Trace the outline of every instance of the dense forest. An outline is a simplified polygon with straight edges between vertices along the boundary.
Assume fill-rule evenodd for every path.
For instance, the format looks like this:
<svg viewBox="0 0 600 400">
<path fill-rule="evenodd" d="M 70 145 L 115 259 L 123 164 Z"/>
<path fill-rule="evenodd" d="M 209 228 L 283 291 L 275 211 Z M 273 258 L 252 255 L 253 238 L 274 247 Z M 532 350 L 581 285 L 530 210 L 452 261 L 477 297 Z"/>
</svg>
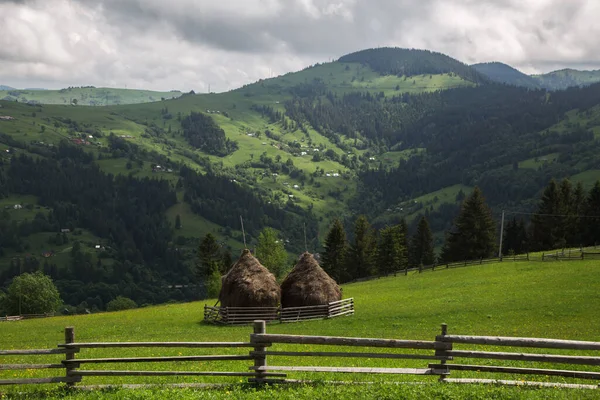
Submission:
<svg viewBox="0 0 600 400">
<path fill-rule="evenodd" d="M 199 149 L 209 154 L 224 156 L 236 150 L 238 144 L 226 138 L 225 133 L 214 121 L 211 117 L 201 113 L 193 112 L 181 120 L 181 124 L 184 136 L 192 147 Z"/>
</svg>

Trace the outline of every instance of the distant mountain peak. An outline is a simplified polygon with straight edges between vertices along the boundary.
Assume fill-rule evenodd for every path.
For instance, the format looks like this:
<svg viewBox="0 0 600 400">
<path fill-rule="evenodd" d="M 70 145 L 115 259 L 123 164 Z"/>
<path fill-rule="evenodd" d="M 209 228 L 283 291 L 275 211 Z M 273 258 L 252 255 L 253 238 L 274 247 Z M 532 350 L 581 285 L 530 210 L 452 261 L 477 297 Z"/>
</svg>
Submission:
<svg viewBox="0 0 600 400">
<path fill-rule="evenodd" d="M 366 64 L 375 71 L 383 75 L 411 76 L 418 75 L 454 73 L 466 80 L 476 83 L 483 83 L 489 81 L 486 77 L 467 65 L 444 54 L 427 50 L 401 48 L 393 47 L 384 47 L 363 50 L 351 53 L 340 57 L 338 61 L 344 63 L 357 63 Z"/>
<path fill-rule="evenodd" d="M 489 62 L 474 64 L 470 66 L 493 81 L 510 85 L 531 88 L 533 89 L 541 87 L 538 81 L 534 78 L 523 73 L 511 66 L 497 61 Z"/>
</svg>

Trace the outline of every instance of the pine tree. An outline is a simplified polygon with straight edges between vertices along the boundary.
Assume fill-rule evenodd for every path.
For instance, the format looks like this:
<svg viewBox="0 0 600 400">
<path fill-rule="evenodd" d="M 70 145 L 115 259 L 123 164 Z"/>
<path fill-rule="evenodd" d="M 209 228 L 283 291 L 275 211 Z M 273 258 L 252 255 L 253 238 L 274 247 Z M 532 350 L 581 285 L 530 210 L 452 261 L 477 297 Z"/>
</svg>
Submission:
<svg viewBox="0 0 600 400">
<path fill-rule="evenodd" d="M 580 181 L 575 187 L 572 193 L 571 202 L 571 211 L 572 217 L 570 218 L 568 226 L 567 239 L 569 246 L 581 246 L 584 238 L 582 230 L 582 222 L 585 218 L 580 217 L 586 213 L 586 194 L 582 184 Z"/>
<path fill-rule="evenodd" d="M 207 233 L 200 243 L 198 249 L 196 262 L 195 264 L 197 277 L 204 281 L 216 272 L 218 272 L 222 257 L 220 252 L 221 248 L 216 239 L 211 233 Z"/>
<path fill-rule="evenodd" d="M 585 245 L 593 245 L 600 244 L 600 181 L 597 181 L 594 186 L 590 191 L 586 200 L 585 211 L 586 218 L 584 218 L 584 231 Z"/>
<path fill-rule="evenodd" d="M 527 234 L 524 221 L 522 219 L 518 220 L 514 216 L 507 224 L 504 231 L 502 255 L 521 254 L 527 252 Z"/>
<path fill-rule="evenodd" d="M 408 229 L 408 225 L 405 219 L 402 219 L 398 225 L 398 231 L 399 239 L 402 251 L 401 252 L 401 258 L 399 268 L 399 270 L 408 268 L 409 260 L 409 247 L 410 245 Z"/>
<path fill-rule="evenodd" d="M 321 266 L 331 277 L 339 283 L 349 280 L 349 276 L 346 272 L 345 265 L 346 257 L 348 249 L 346 239 L 346 234 L 343 225 L 339 219 L 335 219 L 333 222 L 325 240 L 324 249 Z"/>
<path fill-rule="evenodd" d="M 545 188 L 536 212 L 533 216 L 531 222 L 531 242 L 533 250 L 547 250 L 556 248 L 561 236 L 561 231 L 560 227 L 562 220 L 556 216 L 562 212 L 561 199 L 561 193 L 555 180 L 551 180 L 547 187 Z"/>
<path fill-rule="evenodd" d="M 377 248 L 376 262 L 379 274 L 387 274 L 401 270 L 403 267 L 404 251 L 402 243 L 402 233 L 400 225 L 397 225 L 392 227 L 388 226 L 380 230 L 380 236 Z"/>
<path fill-rule="evenodd" d="M 496 249 L 496 225 L 492 217 L 490 208 L 487 205 L 480 189 L 476 186 L 471 195 L 463 202 L 459 216 L 455 219 L 453 230 L 447 234 L 446 239 L 442 253 L 442 260 L 447 261 L 469 260 L 489 257 L 493 255 Z"/>
<path fill-rule="evenodd" d="M 175 229 L 181 229 L 181 219 L 179 214 L 177 214 L 175 220 Z"/>
<path fill-rule="evenodd" d="M 411 262 L 414 266 L 425 265 L 430 265 L 434 263 L 435 259 L 434 253 L 433 236 L 429 226 L 429 224 L 425 216 L 422 216 L 417 226 L 417 230 L 411 241 Z"/>
<path fill-rule="evenodd" d="M 370 276 L 377 273 L 375 264 L 376 248 L 376 237 L 375 232 L 364 215 L 360 215 L 356 220 L 354 226 L 354 239 L 349 249 L 347 263 L 351 278 L 361 278 Z"/>
</svg>

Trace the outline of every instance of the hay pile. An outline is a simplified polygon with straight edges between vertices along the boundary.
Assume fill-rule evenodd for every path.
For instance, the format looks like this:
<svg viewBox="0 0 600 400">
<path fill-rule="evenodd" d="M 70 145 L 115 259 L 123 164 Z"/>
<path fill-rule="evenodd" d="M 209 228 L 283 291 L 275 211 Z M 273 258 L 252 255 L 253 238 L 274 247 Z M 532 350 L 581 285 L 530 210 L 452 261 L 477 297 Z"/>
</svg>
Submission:
<svg viewBox="0 0 600 400">
<path fill-rule="evenodd" d="M 267 270 L 250 252 L 248 249 L 244 249 L 241 256 L 228 272 L 222 279 L 222 286 L 219 298 L 222 307 L 277 307 L 281 296 L 281 291 L 274 275 Z"/>
<path fill-rule="evenodd" d="M 340 288 L 337 284 L 319 265 L 311 253 L 305 252 L 300 257 L 300 259 L 281 284 L 282 295 L 281 300 L 282 307 L 291 307 L 321 305 L 340 300 L 342 296 Z"/>
</svg>

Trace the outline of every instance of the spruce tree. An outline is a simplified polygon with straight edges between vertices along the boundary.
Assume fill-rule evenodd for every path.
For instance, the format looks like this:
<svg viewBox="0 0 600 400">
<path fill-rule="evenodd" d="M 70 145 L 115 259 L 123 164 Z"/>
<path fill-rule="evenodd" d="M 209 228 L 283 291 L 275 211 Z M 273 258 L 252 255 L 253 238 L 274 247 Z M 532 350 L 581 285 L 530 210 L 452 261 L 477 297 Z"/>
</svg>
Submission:
<svg viewBox="0 0 600 400">
<path fill-rule="evenodd" d="M 218 243 L 214 235 L 207 233 L 200 243 L 197 252 L 197 257 L 195 265 L 197 277 L 202 280 L 206 279 L 216 272 L 219 272 L 222 258 L 221 252 L 221 247 Z"/>
<path fill-rule="evenodd" d="M 398 233 L 402 251 L 401 254 L 401 258 L 400 262 L 399 269 L 404 269 L 408 267 L 409 261 L 409 247 L 410 245 L 408 229 L 408 225 L 405 219 L 402 219 L 398 225 L 397 224 L 398 229 L 397 233 Z"/>
<path fill-rule="evenodd" d="M 321 266 L 331 277 L 339 283 L 349 280 L 349 277 L 346 272 L 345 266 L 347 251 L 346 234 L 342 223 L 339 219 L 335 219 L 326 237 L 324 247 L 324 251 L 322 255 L 322 259 Z"/>
<path fill-rule="evenodd" d="M 547 250 L 556 248 L 559 243 L 561 236 L 561 218 L 557 216 L 561 213 L 562 209 L 561 200 L 562 199 L 561 192 L 555 180 L 551 180 L 547 187 L 544 190 L 539 204 L 536 211 L 531 220 L 531 243 L 534 250 Z"/>
<path fill-rule="evenodd" d="M 480 189 L 476 186 L 471 195 L 463 202 L 459 216 L 455 219 L 453 230 L 448 233 L 446 239 L 442 253 L 442 259 L 447 262 L 451 261 L 468 260 L 490 257 L 495 253 L 496 247 L 496 224 L 492 217 L 491 210 L 487 205 Z"/>
<path fill-rule="evenodd" d="M 595 245 L 600 244 L 600 181 L 597 181 L 588 194 L 585 206 L 584 231 L 585 245 Z"/>
<path fill-rule="evenodd" d="M 527 234 L 525 226 L 525 222 L 521 219 L 518 220 L 514 217 L 506 223 L 504 231 L 502 255 L 521 254 L 527 252 Z"/>
<path fill-rule="evenodd" d="M 360 215 L 356 220 L 354 226 L 354 239 L 350 247 L 348 254 L 347 266 L 352 278 L 361 278 L 370 276 L 377 273 L 375 264 L 376 248 L 376 237 L 375 232 L 364 215 Z"/>
<path fill-rule="evenodd" d="M 586 218 L 581 218 L 586 212 L 586 194 L 582 184 L 580 181 L 575 187 L 572 193 L 571 202 L 571 211 L 572 216 L 569 220 L 568 227 L 568 244 L 573 247 L 582 245 L 584 237 L 582 227 L 582 221 Z"/>
<path fill-rule="evenodd" d="M 414 266 L 425 265 L 430 265 L 434 263 L 435 259 L 433 241 L 433 236 L 429 226 L 429 224 L 425 216 L 422 216 L 417 226 L 417 230 L 414 235 L 411 242 L 411 262 Z"/>
<path fill-rule="evenodd" d="M 405 253 L 403 243 L 403 234 L 401 225 L 397 225 L 392 227 L 387 226 L 380 231 L 380 236 L 377 249 L 376 261 L 378 272 L 382 274 L 387 274 L 398 271 L 405 268 Z"/>
</svg>

